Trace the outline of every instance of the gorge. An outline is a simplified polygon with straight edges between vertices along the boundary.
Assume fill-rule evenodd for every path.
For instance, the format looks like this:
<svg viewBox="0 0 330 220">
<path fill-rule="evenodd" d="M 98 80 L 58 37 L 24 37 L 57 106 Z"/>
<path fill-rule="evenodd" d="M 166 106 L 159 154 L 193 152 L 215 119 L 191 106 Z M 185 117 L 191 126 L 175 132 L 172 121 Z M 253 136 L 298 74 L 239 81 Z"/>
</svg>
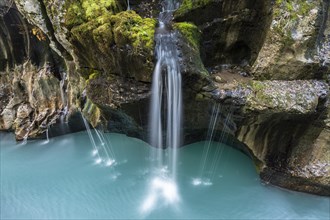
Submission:
<svg viewBox="0 0 330 220">
<path fill-rule="evenodd" d="M 17 141 L 30 140 L 48 137 L 58 140 L 65 134 L 87 130 L 83 118 L 93 127 L 101 131 L 124 134 L 144 141 L 159 149 L 152 153 L 174 173 L 182 155 L 175 150 L 182 146 L 205 141 L 206 150 L 220 155 L 224 149 L 212 147 L 211 141 L 221 142 L 237 149 L 251 158 L 262 182 L 296 191 L 325 196 L 330 196 L 330 109 L 329 105 L 330 61 L 329 0 L 302 1 L 272 0 L 183 0 L 179 1 L 115 0 L 3 0 L 0 6 L 0 130 L 14 132 Z M 213 167 L 215 162 L 201 150 L 199 155 Z M 115 157 L 108 154 L 108 165 L 113 165 Z M 198 178 L 196 183 L 208 183 Z M 197 169 L 204 170 L 203 165 Z"/>
</svg>

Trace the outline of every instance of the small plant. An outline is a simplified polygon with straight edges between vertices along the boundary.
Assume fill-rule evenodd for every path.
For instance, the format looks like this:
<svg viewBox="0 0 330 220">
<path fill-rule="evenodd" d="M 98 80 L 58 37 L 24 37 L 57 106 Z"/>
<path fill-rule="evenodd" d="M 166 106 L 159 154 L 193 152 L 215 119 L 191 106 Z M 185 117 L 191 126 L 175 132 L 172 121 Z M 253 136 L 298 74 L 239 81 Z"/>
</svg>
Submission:
<svg viewBox="0 0 330 220">
<path fill-rule="evenodd" d="M 46 35 L 42 32 L 42 30 L 37 27 L 33 27 L 31 31 L 34 36 L 36 36 L 36 38 L 40 41 L 46 41 L 47 39 Z"/>
</svg>

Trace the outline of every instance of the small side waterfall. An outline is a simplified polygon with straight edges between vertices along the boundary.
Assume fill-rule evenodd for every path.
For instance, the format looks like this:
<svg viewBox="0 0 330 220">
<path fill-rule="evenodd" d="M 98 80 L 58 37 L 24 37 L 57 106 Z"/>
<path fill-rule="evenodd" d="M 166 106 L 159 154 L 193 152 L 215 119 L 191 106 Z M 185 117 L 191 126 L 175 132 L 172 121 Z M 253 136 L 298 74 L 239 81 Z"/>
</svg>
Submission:
<svg viewBox="0 0 330 220">
<path fill-rule="evenodd" d="M 199 169 L 198 177 L 193 179 L 192 184 L 198 186 L 196 185 L 201 185 L 205 186 L 212 185 L 217 173 L 217 169 L 224 149 L 222 143 L 225 139 L 226 133 L 230 131 L 228 127 L 229 122 L 232 116 L 232 109 L 230 106 L 226 115 L 223 115 L 222 112 L 226 112 L 225 107 L 223 107 L 218 103 L 214 104 L 211 115 L 207 134 Z M 223 130 L 218 134 L 216 127 L 220 120 L 223 124 Z M 216 141 L 218 144 L 214 147 L 213 141 Z"/>
<path fill-rule="evenodd" d="M 159 16 L 159 27 L 157 28 L 155 37 L 156 41 L 156 53 L 157 61 L 153 76 L 151 105 L 150 110 L 151 114 L 150 121 L 150 127 L 151 133 L 150 139 L 151 145 L 158 148 L 157 158 L 158 164 L 161 167 L 168 164 L 170 167 L 172 178 L 175 179 L 176 173 L 177 149 L 180 144 L 180 133 L 182 116 L 182 102 L 181 79 L 176 42 L 177 40 L 176 33 L 169 28 L 173 12 L 178 6 L 175 0 L 164 0 L 162 3 L 163 9 Z M 168 148 L 171 152 L 169 157 L 165 159 L 164 155 L 163 148 Z M 166 143 L 164 146 L 164 131 L 166 129 Z M 166 122 L 166 126 L 163 126 L 163 122 Z M 163 119 L 167 116 L 166 120 Z"/>
<path fill-rule="evenodd" d="M 127 1 L 127 11 L 131 10 L 130 5 L 130 1 L 128 0 Z"/>
<path fill-rule="evenodd" d="M 111 166 L 116 163 L 115 162 L 115 155 L 111 145 L 108 140 L 101 132 L 96 129 L 91 129 L 86 119 L 82 116 L 83 121 L 85 125 L 86 129 L 87 132 L 93 148 L 92 155 L 96 156 L 95 163 L 95 164 L 99 164 L 104 163 L 105 166 Z M 97 145 L 93 135 L 91 131 L 95 131 L 99 145 Z"/>
<path fill-rule="evenodd" d="M 66 116 L 68 112 L 68 105 L 67 94 L 65 86 L 65 83 L 67 79 L 67 75 L 66 72 L 61 72 L 61 76 L 60 87 L 61 97 L 63 105 L 63 109 L 62 110 L 60 119 L 61 123 L 64 123 Z"/>
<path fill-rule="evenodd" d="M 219 112 L 220 106 L 220 104 L 215 104 L 213 107 L 211 117 L 210 119 L 208 131 L 204 147 L 201 162 L 199 173 L 199 176 L 203 176 L 205 169 L 206 163 L 209 158 L 210 154 L 210 148 L 211 144 L 214 139 L 214 133 L 215 127 L 218 121 Z"/>
<path fill-rule="evenodd" d="M 45 133 L 46 133 L 46 142 L 45 140 L 44 144 L 48 144 L 50 142 L 49 135 L 49 127 L 48 125 Z"/>
</svg>

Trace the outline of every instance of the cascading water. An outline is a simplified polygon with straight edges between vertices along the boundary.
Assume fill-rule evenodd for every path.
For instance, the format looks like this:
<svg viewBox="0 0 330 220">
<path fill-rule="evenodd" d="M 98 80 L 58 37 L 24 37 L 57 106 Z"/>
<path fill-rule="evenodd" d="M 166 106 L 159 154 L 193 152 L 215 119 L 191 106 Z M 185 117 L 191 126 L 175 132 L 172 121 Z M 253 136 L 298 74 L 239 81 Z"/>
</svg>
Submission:
<svg viewBox="0 0 330 220">
<path fill-rule="evenodd" d="M 111 145 L 109 146 L 108 140 L 104 138 L 103 134 L 97 130 L 93 129 L 95 132 L 97 136 L 100 143 L 99 143 L 101 147 L 97 146 L 96 142 L 93 136 L 92 131 L 86 119 L 82 116 L 83 121 L 85 125 L 86 129 L 87 132 L 93 148 L 92 155 L 97 157 L 95 161 L 95 164 L 101 164 L 102 162 L 107 166 L 112 166 L 115 162 L 115 155 Z M 104 158 L 102 158 L 102 153 L 103 155 Z"/>
<path fill-rule="evenodd" d="M 220 104 L 214 104 L 210 120 L 209 125 L 208 131 L 205 143 L 201 160 L 200 165 L 199 173 L 199 177 L 194 179 L 193 180 L 193 185 L 211 185 L 210 179 L 203 179 L 206 167 L 206 164 L 209 159 L 211 152 L 210 154 L 210 149 L 212 142 L 214 138 L 214 133 L 216 125 L 218 121 L 219 112 L 220 108 Z"/>
<path fill-rule="evenodd" d="M 131 1 L 127 0 L 127 11 L 132 9 L 130 7 L 130 2 Z"/>
<path fill-rule="evenodd" d="M 94 129 L 95 133 L 96 133 L 98 138 L 101 143 L 101 145 L 107 157 L 105 164 L 106 166 L 110 166 L 115 163 L 115 159 L 114 161 L 115 155 L 111 145 L 108 141 L 109 140 L 105 138 L 102 132 L 101 132 L 96 129 Z"/>
<path fill-rule="evenodd" d="M 157 28 L 155 37 L 156 41 L 156 51 L 157 61 L 153 76 L 151 105 L 150 110 L 151 114 L 150 123 L 151 135 L 150 139 L 151 145 L 158 148 L 158 152 L 157 161 L 159 162 L 159 166 L 163 166 L 167 164 L 170 166 L 172 179 L 175 179 L 176 173 L 177 149 L 180 144 L 180 136 L 182 108 L 181 75 L 178 60 L 178 56 L 176 44 L 177 39 L 176 34 L 169 28 L 173 12 L 178 6 L 175 0 L 164 0 L 162 3 L 163 9 L 159 17 L 159 27 Z M 164 133 L 163 128 L 163 114 L 167 117 L 166 122 L 166 143 L 164 147 L 163 137 Z M 164 157 L 162 148 L 168 148 L 171 152 L 168 158 Z"/>
<path fill-rule="evenodd" d="M 205 143 L 201 160 L 199 172 L 198 177 L 193 179 L 192 184 L 195 185 L 202 185 L 206 186 L 211 185 L 214 179 L 217 172 L 217 168 L 224 149 L 223 145 L 221 144 L 225 138 L 225 133 L 229 131 L 227 127 L 232 116 L 232 108 L 230 107 L 227 115 L 221 118 L 220 113 L 225 110 L 218 104 L 213 105 L 213 108 L 210 120 L 209 125 L 207 136 L 207 140 Z M 220 119 L 223 123 L 223 129 L 216 139 L 215 133 L 216 125 Z M 210 149 L 213 141 L 219 143 L 215 149 Z"/>
<path fill-rule="evenodd" d="M 224 121 L 223 126 L 223 130 L 220 135 L 217 141 L 219 144 L 220 142 L 220 146 L 217 147 L 214 155 L 212 161 L 211 159 L 212 163 L 210 170 L 210 181 L 213 181 L 217 172 L 218 165 L 223 153 L 224 147 L 221 143 L 223 143 L 225 139 L 225 135 L 227 131 L 227 134 L 229 130 L 227 126 L 228 126 L 229 122 L 232 117 L 232 108 L 230 107 L 229 111 L 225 118 L 222 120 Z"/>
<path fill-rule="evenodd" d="M 180 138 L 182 107 L 181 77 L 178 59 L 177 47 L 176 46 L 177 38 L 176 33 L 170 29 L 173 12 L 178 6 L 177 0 L 162 0 L 162 11 L 159 16 L 159 25 L 156 31 L 155 40 L 156 38 L 156 53 L 157 61 L 153 75 L 151 105 L 150 110 L 151 114 L 150 121 L 150 144 L 157 149 L 155 154 L 151 156 L 155 158 L 156 164 L 151 164 L 156 172 L 150 181 L 150 185 L 148 189 L 147 197 L 143 201 L 140 211 L 145 214 L 150 212 L 155 208 L 157 203 L 174 204 L 180 201 L 176 180 L 177 158 L 177 150 L 180 144 Z M 163 137 L 164 133 L 163 128 L 166 128 L 166 138 Z M 166 126 L 162 126 L 166 123 Z M 152 151 L 155 152 L 154 148 Z"/>
<path fill-rule="evenodd" d="M 61 72 L 61 76 L 60 87 L 61 97 L 63 105 L 63 109 L 60 118 L 61 123 L 63 124 L 66 116 L 68 112 L 68 106 L 67 95 L 65 87 L 65 83 L 67 79 L 67 75 L 66 72 Z"/>
<path fill-rule="evenodd" d="M 50 140 L 49 139 L 49 125 L 46 130 L 46 139 L 45 144 L 48 144 Z"/>
</svg>

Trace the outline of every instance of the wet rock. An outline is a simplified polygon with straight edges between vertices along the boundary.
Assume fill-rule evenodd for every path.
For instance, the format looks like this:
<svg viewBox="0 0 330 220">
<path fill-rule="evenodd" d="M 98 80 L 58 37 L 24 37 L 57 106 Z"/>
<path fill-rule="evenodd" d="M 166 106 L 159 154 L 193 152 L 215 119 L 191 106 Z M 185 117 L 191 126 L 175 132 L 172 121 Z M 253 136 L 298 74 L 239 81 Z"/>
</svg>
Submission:
<svg viewBox="0 0 330 220">
<path fill-rule="evenodd" d="M 61 95 L 63 91 L 61 91 L 60 82 L 51 71 L 51 68 L 45 67 L 38 69 L 28 61 L 22 65 L 18 66 L 11 72 L 9 72 L 9 79 L 10 93 L 8 94 L 9 100 L 1 112 L 0 117 L 0 130 L 15 130 L 17 140 L 21 140 L 28 137 L 31 138 L 36 138 L 42 136 L 42 133 L 50 126 L 56 123 L 61 116 L 64 109 L 67 103 L 64 103 Z"/>
</svg>

